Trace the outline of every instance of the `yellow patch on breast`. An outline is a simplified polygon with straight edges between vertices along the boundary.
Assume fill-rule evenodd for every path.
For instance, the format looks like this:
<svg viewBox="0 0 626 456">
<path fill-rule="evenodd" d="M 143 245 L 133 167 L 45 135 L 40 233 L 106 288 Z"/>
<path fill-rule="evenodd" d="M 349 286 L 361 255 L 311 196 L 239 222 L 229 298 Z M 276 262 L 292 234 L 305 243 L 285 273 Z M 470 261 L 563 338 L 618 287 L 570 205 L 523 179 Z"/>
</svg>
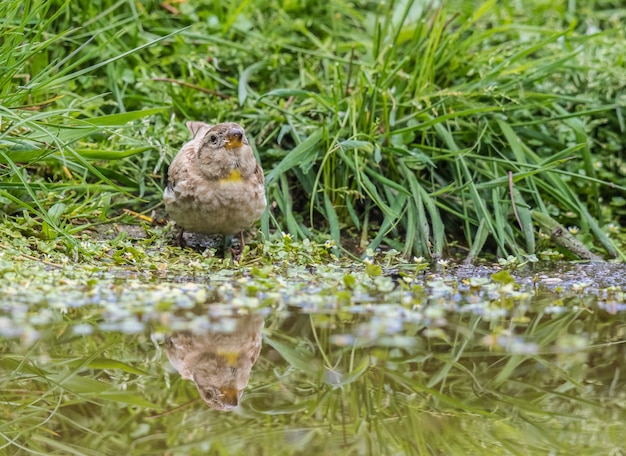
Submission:
<svg viewBox="0 0 626 456">
<path fill-rule="evenodd" d="M 242 180 L 242 176 L 239 170 L 240 169 L 234 169 L 229 175 L 221 179 L 220 180 L 221 183 L 234 182 L 241 182 Z"/>
<path fill-rule="evenodd" d="M 239 352 L 232 352 L 219 350 L 218 349 L 217 354 L 224 358 L 229 366 L 233 366 L 236 365 L 240 354 Z"/>
</svg>

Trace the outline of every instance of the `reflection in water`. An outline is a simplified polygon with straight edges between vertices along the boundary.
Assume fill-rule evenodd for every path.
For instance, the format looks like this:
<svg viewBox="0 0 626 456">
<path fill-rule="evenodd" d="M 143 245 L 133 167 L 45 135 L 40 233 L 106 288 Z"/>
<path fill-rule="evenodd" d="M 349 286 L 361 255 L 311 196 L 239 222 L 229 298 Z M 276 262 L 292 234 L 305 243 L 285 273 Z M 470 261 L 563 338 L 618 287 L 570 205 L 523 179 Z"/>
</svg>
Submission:
<svg viewBox="0 0 626 456">
<path fill-rule="evenodd" d="M 504 283 L 485 274 L 481 277 L 401 280 L 384 276 L 359 280 L 342 271 L 337 283 L 320 268 L 318 281 L 307 283 L 257 276 L 219 289 L 212 284 L 103 282 L 83 288 L 71 282 L 76 291 L 46 296 L 33 305 L 17 290 L 28 288 L 23 280 L 2 287 L 3 280 L 18 281 L 16 275 L 0 277 L 0 454 L 69 454 L 68 447 L 75 454 L 247 454 L 393 455 L 530 454 L 623 455 L 626 438 L 626 294 L 623 286 L 588 285 L 592 270 L 578 266 L 556 283 L 548 273 Z M 153 323 L 155 342 L 167 322 L 171 331 L 212 326 L 211 334 L 173 333 L 167 341 L 169 358 L 184 377 L 194 381 L 206 402 L 213 408 L 232 409 L 238 403 L 255 361 L 253 389 L 248 386 L 242 413 L 218 413 L 208 407 L 189 409 L 189 394 L 196 395 L 188 381 L 178 382 L 187 388 L 163 388 L 163 364 L 148 331 L 135 323 Z M 249 300 L 267 317 L 217 318 L 240 311 Z M 34 345 L 27 336 L 34 331 L 40 334 Z M 263 326 L 264 353 L 259 354 Z M 57 276 L 44 283 L 60 283 Z M 623 264 L 619 277 L 626 276 Z"/>
<path fill-rule="evenodd" d="M 263 318 L 259 315 L 247 315 L 233 318 L 236 327 L 227 329 L 222 325 L 212 328 L 205 334 L 195 334 L 189 331 L 177 332 L 166 338 L 165 342 L 167 357 L 183 378 L 194 382 L 202 398 L 211 408 L 228 411 L 237 407 L 244 390 L 248 383 L 251 369 L 258 357 L 261 349 L 262 339 Z"/>
</svg>

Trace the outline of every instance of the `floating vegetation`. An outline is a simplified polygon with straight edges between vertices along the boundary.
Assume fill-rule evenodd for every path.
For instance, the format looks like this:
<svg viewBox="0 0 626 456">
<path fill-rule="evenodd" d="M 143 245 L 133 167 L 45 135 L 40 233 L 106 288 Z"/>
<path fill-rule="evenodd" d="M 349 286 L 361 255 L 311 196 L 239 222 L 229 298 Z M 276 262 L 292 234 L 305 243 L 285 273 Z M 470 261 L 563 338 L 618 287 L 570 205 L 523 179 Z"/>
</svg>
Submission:
<svg viewBox="0 0 626 456">
<path fill-rule="evenodd" d="M 177 276 L 150 268 L 143 272 L 115 266 L 105 270 L 79 264 L 55 268 L 30 260 L 11 262 L 5 260 L 0 295 L 0 335 L 10 338 L 25 337 L 30 341 L 39 329 L 64 319 L 66 315 L 73 318 L 82 314 L 83 323 L 74 330 L 78 333 L 89 333 L 87 319 L 97 330 L 139 333 L 150 327 L 168 327 L 175 330 L 201 328 L 207 324 L 208 315 L 195 315 L 197 309 L 220 309 L 224 306 L 246 312 L 262 309 L 266 312 L 350 315 L 364 315 L 372 318 L 393 320 L 390 331 L 401 329 L 404 321 L 430 327 L 447 327 L 449 318 L 469 314 L 478 316 L 485 322 L 508 320 L 523 322 L 539 311 L 546 314 L 556 314 L 584 309 L 602 311 L 613 314 L 626 310 L 625 295 L 620 286 L 625 267 L 621 265 L 567 264 L 547 264 L 544 269 L 536 264 L 510 272 L 497 266 L 475 267 L 449 266 L 444 272 L 406 263 L 397 263 L 385 268 L 371 262 L 362 265 L 330 262 L 284 269 L 282 264 L 232 268 L 215 267 L 217 259 L 195 254 L 189 257 L 185 267 L 202 271 L 192 276 Z"/>
<path fill-rule="evenodd" d="M 404 261 L 392 251 L 372 253 L 367 263 L 336 259 L 321 242 L 298 242 L 279 236 L 245 255 L 241 263 L 217 258 L 208 252 L 180 251 L 159 245 L 135 250 L 148 264 L 65 263 L 49 257 L 54 266 L 26 257 L 20 249 L 0 251 L 0 346 L 3 354 L 0 363 L 0 432 L 7 448 L 26 453 L 65 454 L 78 451 L 83 454 L 161 454 L 165 449 L 172 454 L 307 453 L 367 454 L 474 453 L 511 453 L 519 445 L 531 452 L 611 453 L 620 449 L 625 437 L 623 364 L 626 347 L 626 298 L 620 284 L 625 271 L 624 265 L 557 263 L 500 264 L 471 267 Z M 205 349 L 191 365 L 172 353 L 167 362 L 168 341 L 211 340 L 207 334 L 234 331 L 236 319 L 248 315 L 264 319 L 263 341 L 258 361 L 248 360 L 238 348 Z M 214 375 L 201 370 L 212 357 L 217 360 Z M 180 339 L 182 333 L 199 339 Z M 168 263 L 167 269 L 149 266 Z"/>
</svg>

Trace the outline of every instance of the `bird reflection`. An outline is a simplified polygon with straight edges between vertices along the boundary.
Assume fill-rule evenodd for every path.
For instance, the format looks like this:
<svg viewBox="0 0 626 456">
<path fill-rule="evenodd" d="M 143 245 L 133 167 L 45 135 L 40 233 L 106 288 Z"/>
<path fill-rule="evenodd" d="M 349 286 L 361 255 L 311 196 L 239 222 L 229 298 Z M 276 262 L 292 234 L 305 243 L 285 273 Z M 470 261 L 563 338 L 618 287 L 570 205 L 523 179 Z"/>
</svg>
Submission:
<svg viewBox="0 0 626 456">
<path fill-rule="evenodd" d="M 187 331 L 177 332 L 165 338 L 165 346 L 168 359 L 184 379 L 193 380 L 202 398 L 211 408 L 228 411 L 234 409 L 238 405 L 244 390 L 248 383 L 251 369 L 259 355 L 262 343 L 262 330 L 264 323 L 262 316 L 258 315 L 236 316 L 228 320 L 235 323 L 233 330 L 226 329 L 224 324 L 215 327 L 203 334 L 198 334 Z"/>
</svg>

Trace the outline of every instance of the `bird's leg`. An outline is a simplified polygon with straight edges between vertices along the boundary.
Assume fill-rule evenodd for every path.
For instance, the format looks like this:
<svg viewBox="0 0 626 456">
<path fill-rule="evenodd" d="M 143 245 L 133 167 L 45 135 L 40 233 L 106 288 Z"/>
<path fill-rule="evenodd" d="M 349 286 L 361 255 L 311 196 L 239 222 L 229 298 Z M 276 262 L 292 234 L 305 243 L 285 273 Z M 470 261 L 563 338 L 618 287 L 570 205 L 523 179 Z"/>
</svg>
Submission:
<svg viewBox="0 0 626 456">
<path fill-rule="evenodd" d="M 232 240 L 233 240 L 231 235 L 224 235 L 223 242 L 223 254 L 224 258 L 226 258 L 230 255 L 231 257 L 233 254 L 234 250 L 232 247 Z"/>
<path fill-rule="evenodd" d="M 244 233 L 242 230 L 240 233 L 240 243 L 239 248 L 235 249 L 237 248 L 232 247 L 232 237 L 230 237 L 231 241 L 230 249 L 232 256 L 234 260 L 239 261 L 243 252 L 245 246 Z"/>
<path fill-rule="evenodd" d="M 182 248 L 186 246 L 186 243 L 183 236 L 184 234 L 184 228 L 181 228 L 179 233 L 175 241 L 174 240 L 174 245 L 175 245 Z"/>
<path fill-rule="evenodd" d="M 244 231 L 242 230 L 240 233 L 240 251 L 243 252 L 245 245 Z"/>
</svg>

